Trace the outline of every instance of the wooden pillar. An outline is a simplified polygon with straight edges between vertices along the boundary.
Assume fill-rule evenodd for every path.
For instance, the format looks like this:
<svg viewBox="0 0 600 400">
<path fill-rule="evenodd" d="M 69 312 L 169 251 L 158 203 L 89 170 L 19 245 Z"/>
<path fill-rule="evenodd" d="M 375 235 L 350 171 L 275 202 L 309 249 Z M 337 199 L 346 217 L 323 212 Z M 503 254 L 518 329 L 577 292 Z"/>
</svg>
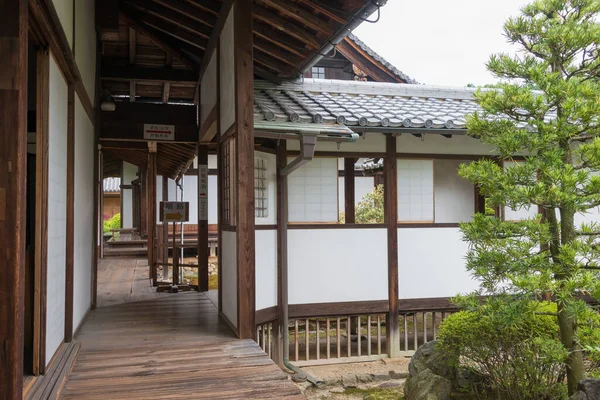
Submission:
<svg viewBox="0 0 600 400">
<path fill-rule="evenodd" d="M 23 373 L 24 289 L 26 214 L 26 167 L 27 119 L 27 54 L 28 24 L 27 12 L 28 2 L 24 0 L 4 0 L 0 3 L 2 11 L 0 15 L 0 119 L 0 188 L 0 358 L 0 400 L 22 399 Z"/>
<path fill-rule="evenodd" d="M 198 200 L 198 233 L 198 291 L 208 291 L 208 282 L 209 278 L 208 271 L 209 266 L 208 261 L 209 254 L 208 253 L 208 146 L 204 144 L 198 144 L 198 172 L 197 176 Z"/>
<path fill-rule="evenodd" d="M 66 256 L 65 291 L 65 327 L 64 340 L 67 344 L 73 340 L 73 323 L 74 259 L 74 241 L 75 237 L 74 228 L 74 219 L 75 193 L 74 189 L 75 183 L 75 145 L 74 106 L 75 94 L 74 85 L 70 84 L 68 90 L 68 99 L 67 152 L 67 159 L 66 216 Z"/>
<path fill-rule="evenodd" d="M 168 223 L 163 221 L 162 226 L 162 236 L 161 247 L 162 249 L 160 253 L 162 257 L 161 256 L 161 261 L 163 264 L 163 281 L 168 277 L 168 266 L 166 265 L 168 262 L 168 246 L 169 242 Z M 162 180 L 162 201 L 165 202 L 169 200 L 168 183 L 168 177 L 163 175 Z"/>
<path fill-rule="evenodd" d="M 104 247 L 103 226 L 104 194 L 103 190 L 104 168 L 103 153 L 100 147 L 98 151 L 99 167 L 98 185 L 99 195 L 98 200 L 99 208 L 98 210 L 99 214 L 99 218 L 98 233 L 100 237 L 100 252 L 99 256 L 101 259 L 104 258 Z"/>
<path fill-rule="evenodd" d="M 237 196 L 236 210 L 237 214 L 237 250 L 238 323 L 237 325 L 239 338 L 256 338 L 255 319 L 255 221 L 254 198 L 254 134 L 253 97 L 254 91 L 252 11 L 252 0 L 234 0 L 234 67 L 236 91 L 235 110 L 236 154 L 237 160 L 235 164 L 237 169 L 236 173 L 235 192 Z"/>
<path fill-rule="evenodd" d="M 147 185 L 146 195 L 147 199 L 146 220 L 147 218 L 147 241 L 148 261 L 150 278 L 155 286 L 159 283 L 157 282 L 156 255 L 156 199 L 157 195 L 156 191 L 157 169 L 157 146 L 156 142 L 149 142 L 148 145 L 149 149 L 148 158 L 148 168 L 146 177 Z"/>
<path fill-rule="evenodd" d="M 356 159 L 352 158 L 344 158 L 344 180 L 345 212 L 345 223 L 349 224 L 353 224 L 356 222 L 355 219 L 355 171 L 354 167 L 355 165 Z"/>
<path fill-rule="evenodd" d="M 147 170 L 140 169 L 139 173 L 138 171 L 140 186 L 140 190 L 139 192 L 140 196 L 139 212 L 140 220 L 139 218 L 140 229 L 139 233 L 141 238 L 147 238 L 147 178 Z"/>
<path fill-rule="evenodd" d="M 384 162 L 384 197 L 385 221 L 387 228 L 388 250 L 388 292 L 389 310 L 387 315 L 386 332 L 387 353 L 389 357 L 398 357 L 400 350 L 399 315 L 398 262 L 398 242 L 397 175 L 396 140 L 394 136 L 390 135 L 386 137 L 386 152 Z"/>
<path fill-rule="evenodd" d="M 284 353 L 284 333 L 283 329 L 284 309 L 284 295 L 287 299 L 287 293 L 283 293 L 283 266 L 284 260 L 287 255 L 282 252 L 284 242 L 287 242 L 287 230 L 284 229 L 284 224 L 287 220 L 284 217 L 284 212 L 287 212 L 287 208 L 283 201 L 288 197 L 284 194 L 287 190 L 287 186 L 285 178 L 281 173 L 287 164 L 286 144 L 286 140 L 280 140 L 277 148 L 276 161 L 276 168 L 277 172 L 276 176 L 277 182 L 276 206 L 277 228 L 277 319 L 274 328 L 273 339 L 274 337 L 273 354 L 273 359 L 280 367 L 284 367 L 283 361 Z"/>
</svg>

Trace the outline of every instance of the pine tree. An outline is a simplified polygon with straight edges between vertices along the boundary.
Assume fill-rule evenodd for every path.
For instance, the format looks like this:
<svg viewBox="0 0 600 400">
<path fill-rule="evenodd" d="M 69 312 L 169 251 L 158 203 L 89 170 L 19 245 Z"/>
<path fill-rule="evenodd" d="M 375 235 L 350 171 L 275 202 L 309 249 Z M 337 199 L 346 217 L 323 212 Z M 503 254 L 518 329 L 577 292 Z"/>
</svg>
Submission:
<svg viewBox="0 0 600 400">
<path fill-rule="evenodd" d="M 460 172 L 463 177 L 473 181 L 490 204 L 515 209 L 531 207 L 539 212 L 538 217 L 523 221 L 504 221 L 494 217 L 476 215 L 473 221 L 462 226 L 464 237 L 472 244 L 467 259 L 468 269 L 481 280 L 484 294 L 510 293 L 513 297 L 546 298 L 556 302 L 560 341 L 567 350 L 566 371 L 569 393 L 576 391 L 577 384 L 585 375 L 581 336 L 583 330 L 589 330 L 590 315 L 594 313 L 582 299 L 582 294 L 600 299 L 600 224 L 579 216 L 596 211 L 600 203 L 600 114 L 600 0 L 538 0 L 520 10 L 522 15 L 509 19 L 504 26 L 504 32 L 509 42 L 521 48 L 517 55 L 498 54 L 491 57 L 486 67 L 501 80 L 500 89 L 480 89 L 475 96 L 483 111 L 468 118 L 469 133 L 494 147 L 501 160 L 481 160 L 462 167 Z M 502 168 L 502 160 L 519 160 L 513 167 Z"/>
</svg>

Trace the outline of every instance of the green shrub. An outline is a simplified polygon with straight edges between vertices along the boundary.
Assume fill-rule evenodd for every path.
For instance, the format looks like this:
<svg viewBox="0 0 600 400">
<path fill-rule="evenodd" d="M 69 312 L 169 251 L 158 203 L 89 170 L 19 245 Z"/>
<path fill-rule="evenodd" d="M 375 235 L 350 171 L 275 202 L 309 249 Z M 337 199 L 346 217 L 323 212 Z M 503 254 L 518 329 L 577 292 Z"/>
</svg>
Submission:
<svg viewBox="0 0 600 400">
<path fill-rule="evenodd" d="M 500 297 L 487 299 L 483 305 L 453 314 L 444 321 L 440 329 L 440 346 L 458 359 L 458 367 L 469 376 L 475 376 L 479 379 L 462 381 L 460 389 L 469 398 L 515 400 L 527 399 L 534 400 L 565 399 L 567 395 L 567 388 L 565 384 L 565 362 L 569 354 L 559 341 L 556 314 L 556 304 L 544 302 L 525 301 Z"/>
<path fill-rule="evenodd" d="M 115 214 L 114 216 L 108 219 L 103 222 L 103 232 L 106 233 L 110 232 L 113 229 L 117 229 L 121 227 L 121 225 L 120 214 Z"/>
</svg>

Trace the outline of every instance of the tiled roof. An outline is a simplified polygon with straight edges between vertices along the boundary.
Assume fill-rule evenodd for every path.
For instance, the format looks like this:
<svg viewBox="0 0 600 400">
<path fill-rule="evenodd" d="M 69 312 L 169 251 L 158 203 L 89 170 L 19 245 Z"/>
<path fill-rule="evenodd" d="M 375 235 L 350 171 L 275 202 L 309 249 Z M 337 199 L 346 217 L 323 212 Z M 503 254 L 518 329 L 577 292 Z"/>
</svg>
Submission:
<svg viewBox="0 0 600 400">
<path fill-rule="evenodd" d="M 390 71 L 407 83 L 413 84 L 417 84 L 418 82 L 401 71 L 382 57 L 353 34 L 351 33 L 346 37 L 352 41 L 364 51 L 368 54 L 374 59 L 379 62 L 383 65 Z"/>
<path fill-rule="evenodd" d="M 479 111 L 480 107 L 473 99 L 474 88 L 456 88 L 408 84 L 306 79 L 300 82 L 275 85 L 262 81 L 255 81 L 254 122 L 271 121 L 281 123 L 308 123 L 354 127 L 362 127 L 394 129 L 409 128 L 416 130 L 431 129 L 443 131 L 462 130 L 466 128 L 465 116 Z"/>
<path fill-rule="evenodd" d="M 105 178 L 103 181 L 103 189 L 104 193 L 119 193 L 121 189 L 120 186 L 121 182 L 121 178 L 116 178 L 112 177 L 114 178 Z"/>
</svg>

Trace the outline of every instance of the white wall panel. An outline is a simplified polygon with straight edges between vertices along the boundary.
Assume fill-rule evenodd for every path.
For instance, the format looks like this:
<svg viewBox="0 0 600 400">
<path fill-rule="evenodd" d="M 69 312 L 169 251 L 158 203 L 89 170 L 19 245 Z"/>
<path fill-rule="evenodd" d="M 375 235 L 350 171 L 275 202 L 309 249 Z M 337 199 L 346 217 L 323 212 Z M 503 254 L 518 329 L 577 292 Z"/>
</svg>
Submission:
<svg viewBox="0 0 600 400">
<path fill-rule="evenodd" d="M 399 297 L 403 299 L 416 298 L 447 297 L 462 293 L 472 292 L 479 287 L 479 283 L 472 279 L 465 266 L 465 258 L 468 248 L 468 243 L 462 241 L 462 234 L 459 228 L 400 228 L 398 232 L 399 276 Z"/>
<path fill-rule="evenodd" d="M 122 205 L 121 216 L 123 228 L 133 228 L 133 204 L 132 189 L 122 189 Z M 123 170 L 121 184 L 124 185 L 131 185 L 132 181 L 137 179 L 138 167 L 132 164 L 123 161 Z"/>
<path fill-rule="evenodd" d="M 222 290 L 222 311 L 233 325 L 237 327 L 237 263 L 236 256 L 237 252 L 236 233 L 234 232 L 222 231 L 222 242 L 219 247 L 219 251 L 222 252 L 222 276 L 218 277 L 222 280 L 221 286 Z"/>
<path fill-rule="evenodd" d="M 454 223 L 470 221 L 475 211 L 475 205 L 474 184 L 458 175 L 458 168 L 463 163 L 468 163 L 468 161 L 450 160 L 434 160 L 434 182 L 435 204 L 435 223 Z"/>
<path fill-rule="evenodd" d="M 93 104 L 95 96 L 96 60 L 96 41 L 95 18 L 95 0 L 78 0 L 71 3 L 75 5 L 75 60 L 82 77 L 83 84 L 90 99 Z"/>
<path fill-rule="evenodd" d="M 261 218 L 257 217 L 254 222 L 258 225 L 272 225 L 277 223 L 276 208 L 276 191 L 277 193 L 276 186 L 277 185 L 276 178 L 276 155 L 262 152 L 255 152 L 255 156 L 266 160 L 267 164 L 267 217 Z"/>
<path fill-rule="evenodd" d="M 73 17 L 74 13 L 73 6 L 74 0 L 52 0 L 57 13 L 58 17 L 66 36 L 68 42 L 71 47 L 73 43 Z M 90 23 L 95 24 L 95 22 L 93 21 Z M 81 1 L 83 0 L 76 0 Z"/>
<path fill-rule="evenodd" d="M 322 229 L 298 230 L 294 229 L 288 230 L 289 294 L 289 304 L 298 304 L 329 302 L 381 300 L 387 299 L 387 230 L 383 229 Z"/>
<path fill-rule="evenodd" d="M 94 228 L 91 222 L 94 218 L 94 154 L 95 150 L 94 141 L 94 127 L 87 115 L 78 97 L 76 95 L 75 108 L 75 164 L 74 233 L 74 290 L 73 313 L 73 327 L 75 331 L 90 308 L 92 293 L 91 288 L 94 233 Z"/>
<path fill-rule="evenodd" d="M 398 182 L 398 217 L 399 221 L 427 221 L 434 222 L 434 216 L 433 170 L 433 160 L 419 160 L 402 159 L 397 160 L 398 172 L 397 180 Z"/>
<path fill-rule="evenodd" d="M 201 108 L 200 123 L 202 124 L 206 121 L 208 116 L 216 105 L 217 95 L 217 52 L 215 51 L 212 56 L 204 74 L 201 84 L 200 97 L 200 110 Z"/>
<path fill-rule="evenodd" d="M 66 227 L 67 151 L 67 114 L 68 86 L 53 57 L 50 60 L 49 83 L 49 123 L 48 174 L 48 228 L 47 283 L 46 345 L 46 361 L 49 362 L 64 338 L 65 304 Z"/>
<path fill-rule="evenodd" d="M 277 230 L 258 230 L 255 232 L 256 262 L 256 269 L 255 273 L 256 287 L 256 309 L 259 310 L 277 305 Z"/>
<path fill-rule="evenodd" d="M 219 62 L 220 90 L 220 106 L 221 110 L 220 115 L 221 129 L 221 133 L 225 133 L 235 121 L 235 95 L 234 52 L 234 8 L 233 6 L 224 26 L 220 38 L 220 46 L 219 50 L 220 58 Z"/>
<path fill-rule="evenodd" d="M 338 222 L 338 179 L 337 158 L 316 158 L 293 172 L 288 178 L 289 222 Z M 293 158 L 289 158 L 287 163 L 292 162 Z"/>
</svg>

